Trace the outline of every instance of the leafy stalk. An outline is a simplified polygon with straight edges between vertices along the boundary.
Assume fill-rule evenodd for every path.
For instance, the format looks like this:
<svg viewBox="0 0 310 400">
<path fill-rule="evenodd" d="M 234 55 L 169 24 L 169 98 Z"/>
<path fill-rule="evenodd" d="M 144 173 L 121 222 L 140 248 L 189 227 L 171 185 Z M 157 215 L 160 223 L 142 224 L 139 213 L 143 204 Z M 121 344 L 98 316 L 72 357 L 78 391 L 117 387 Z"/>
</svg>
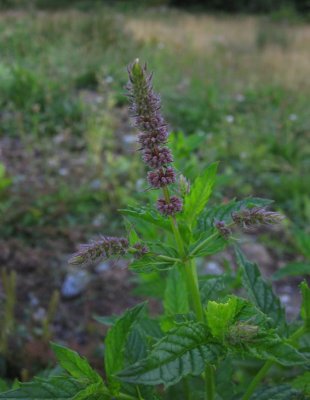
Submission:
<svg viewBox="0 0 310 400">
<path fill-rule="evenodd" d="M 247 390 L 242 398 L 242 400 L 249 400 L 252 395 L 257 387 L 270 369 L 274 364 L 274 361 L 270 360 L 267 360 L 262 367 L 255 376 L 248 387 Z M 304 325 L 297 330 L 289 337 L 288 342 L 292 343 L 293 344 L 295 342 L 306 333 L 307 330 Z"/>
</svg>

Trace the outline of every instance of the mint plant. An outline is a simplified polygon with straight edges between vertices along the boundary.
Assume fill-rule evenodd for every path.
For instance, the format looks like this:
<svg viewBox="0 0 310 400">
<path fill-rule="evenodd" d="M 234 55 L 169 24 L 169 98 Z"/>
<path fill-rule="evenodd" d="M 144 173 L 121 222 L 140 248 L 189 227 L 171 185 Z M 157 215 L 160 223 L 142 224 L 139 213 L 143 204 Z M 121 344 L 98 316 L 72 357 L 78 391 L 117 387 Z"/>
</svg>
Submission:
<svg viewBox="0 0 310 400">
<path fill-rule="evenodd" d="M 155 206 L 133 207 L 123 210 L 127 232 L 123 237 L 104 236 L 80 247 L 69 263 L 79 266 L 114 257 L 127 257 L 133 271 L 144 276 L 151 273 L 166 283 L 162 301 L 163 310 L 160 315 L 150 316 L 146 302 L 139 304 L 114 319 L 105 339 L 104 370 L 101 374 L 93 369 L 86 360 L 70 349 L 56 344 L 51 345 L 62 369 L 46 378 L 35 378 L 32 382 L 20 384 L 19 388 L 0 394 L 0 399 L 70 399 L 74 400 L 93 399 L 153 400 L 158 399 L 224 400 L 241 399 L 302 399 L 309 395 L 309 358 L 310 290 L 305 281 L 301 285 L 302 303 L 300 318 L 290 323 L 286 321 L 284 309 L 271 287 L 262 277 L 258 266 L 246 259 L 239 247 L 236 236 L 239 229 L 250 229 L 255 226 L 279 223 L 283 218 L 279 213 L 265 209 L 272 201 L 259 198 L 249 198 L 210 207 L 208 203 L 216 179 L 217 163 L 213 163 L 191 183 L 173 167 L 173 156 L 169 147 L 167 124 L 160 112 L 160 98 L 152 89 L 152 75 L 136 60 L 129 68 L 129 82 L 128 86 L 131 116 L 139 132 L 138 140 L 143 161 L 150 169 L 147 175 L 148 189 L 160 192 Z M 234 246 L 238 268 L 236 272 L 229 269 L 221 276 L 198 275 L 197 260 L 221 251 L 230 245 Z M 97 318 L 104 323 L 112 323 L 106 318 Z M 232 294 L 235 287 L 238 295 Z"/>
</svg>

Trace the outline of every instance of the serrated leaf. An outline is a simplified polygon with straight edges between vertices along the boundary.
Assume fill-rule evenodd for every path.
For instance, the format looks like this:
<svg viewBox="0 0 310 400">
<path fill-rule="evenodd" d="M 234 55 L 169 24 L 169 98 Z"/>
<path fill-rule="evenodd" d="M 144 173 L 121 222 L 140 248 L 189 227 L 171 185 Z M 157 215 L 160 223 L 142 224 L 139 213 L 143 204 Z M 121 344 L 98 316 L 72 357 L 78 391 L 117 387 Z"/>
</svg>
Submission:
<svg viewBox="0 0 310 400">
<path fill-rule="evenodd" d="M 211 332 L 213 336 L 223 341 L 229 327 L 234 321 L 236 314 L 238 310 L 238 301 L 237 297 L 233 296 L 224 303 L 218 303 L 214 301 L 209 301 L 207 307 L 206 311 L 206 315 L 209 327 Z"/>
<path fill-rule="evenodd" d="M 310 329 L 310 289 L 306 281 L 303 281 L 300 286 L 301 290 L 302 297 L 301 314 L 303 321 L 304 319 L 304 324 L 307 329 Z"/>
<path fill-rule="evenodd" d="M 136 325 L 133 329 L 129 332 L 126 345 L 125 356 L 126 365 L 132 364 L 146 357 L 147 351 L 146 337 L 144 333 L 140 327 Z"/>
<path fill-rule="evenodd" d="M 285 313 L 279 299 L 273 292 L 271 285 L 267 284 L 262 278 L 259 269 L 256 264 L 252 263 L 247 260 L 239 249 L 236 249 L 237 260 L 238 264 L 242 269 L 242 281 L 250 299 L 260 310 L 271 318 L 271 326 L 277 328 L 286 327 Z"/>
<path fill-rule="evenodd" d="M 254 342 L 248 345 L 247 348 L 248 353 L 257 358 L 264 360 L 270 360 L 280 364 L 284 366 L 291 366 L 302 365 L 306 363 L 307 361 L 303 354 L 302 354 L 289 344 L 284 342 L 278 337 L 272 337 L 268 340 L 268 336 L 259 342 Z"/>
<path fill-rule="evenodd" d="M 129 333 L 134 324 L 142 314 L 145 308 L 145 303 L 142 303 L 126 311 L 116 322 L 113 327 L 109 330 L 105 340 L 105 353 L 104 357 L 105 363 L 105 368 L 109 383 L 110 388 L 115 392 L 119 391 L 120 385 L 117 379 L 113 376 L 124 367 L 124 360 L 125 347 Z"/>
<path fill-rule="evenodd" d="M 233 279 L 232 277 L 224 276 L 208 277 L 203 278 L 200 277 L 199 282 L 200 291 L 201 295 L 201 299 L 203 304 L 207 304 L 207 301 L 212 300 L 217 300 L 219 296 L 223 297 L 223 294 L 225 291 L 229 286 L 229 284 Z"/>
<path fill-rule="evenodd" d="M 272 280 L 277 280 L 282 279 L 289 276 L 310 275 L 310 263 L 298 262 L 291 262 L 293 263 L 289 263 L 277 271 L 272 275 Z"/>
<path fill-rule="evenodd" d="M 131 218 L 136 220 L 140 220 L 148 222 L 160 228 L 162 228 L 170 232 L 171 232 L 171 227 L 169 221 L 163 217 L 158 213 L 155 212 L 155 211 L 145 207 L 136 208 L 132 207 L 131 208 L 118 210 L 123 214 L 126 215 Z"/>
<path fill-rule="evenodd" d="M 188 375 L 200 375 L 203 371 L 207 363 L 215 363 L 223 352 L 222 346 L 210 342 L 204 326 L 198 323 L 192 323 L 189 325 L 182 325 L 171 331 L 161 340 L 155 345 L 147 358 L 135 364 L 118 374 L 119 378 L 123 381 L 138 384 L 154 385 L 163 384 L 167 387 L 176 383 Z"/>
<path fill-rule="evenodd" d="M 107 316 L 100 316 L 94 315 L 93 318 L 98 322 L 101 324 L 108 326 L 112 326 L 118 318 L 119 317 L 115 315 Z"/>
<path fill-rule="evenodd" d="M 176 267 L 170 270 L 166 282 L 166 287 L 164 300 L 164 304 L 165 314 L 168 316 L 173 316 L 176 314 L 186 314 L 189 310 L 187 291 L 187 287 L 184 278 L 179 269 Z"/>
<path fill-rule="evenodd" d="M 190 192 L 185 198 L 184 202 L 185 201 L 183 209 L 183 217 L 187 222 L 189 226 L 192 226 L 201 212 L 202 212 L 206 205 L 212 192 L 213 184 L 214 186 L 218 164 L 219 163 L 212 163 L 205 171 L 201 176 L 198 176 L 192 185 Z"/>
<path fill-rule="evenodd" d="M 156 271 L 163 271 L 168 270 L 174 267 L 175 266 L 175 262 L 174 262 L 160 258 L 159 257 L 146 254 L 138 259 L 133 261 L 129 266 L 130 269 L 138 273 L 148 273 Z"/>
<path fill-rule="evenodd" d="M 195 242 L 190 245 L 189 250 L 189 256 L 194 258 L 208 256 L 219 252 L 223 250 L 227 244 L 229 242 L 223 238 L 215 229 L 210 229 L 201 233 L 199 237 Z"/>
<path fill-rule="evenodd" d="M 285 384 L 283 385 L 278 385 L 270 387 L 265 387 L 256 391 L 251 397 L 251 400 L 297 400 L 302 400 L 302 398 L 300 399 L 299 395 L 302 394 L 297 390 L 292 388 L 291 386 Z"/>
<path fill-rule="evenodd" d="M 82 390 L 73 397 L 72 400 L 107 400 L 112 396 L 108 396 L 108 391 L 105 387 L 102 382 L 99 382 L 88 385 L 85 389 Z"/>
<path fill-rule="evenodd" d="M 79 379 L 83 379 L 93 383 L 102 381 L 101 376 L 91 367 L 86 359 L 81 357 L 78 353 L 72 350 L 58 344 L 52 343 L 51 345 L 52 349 L 56 356 L 58 361 L 62 368 L 68 372 L 72 377 Z"/>
<path fill-rule="evenodd" d="M 81 383 L 76 380 L 66 376 L 67 377 L 53 377 L 46 380 L 38 378 L 31 382 L 23 383 L 20 388 L 3 393 L 0 393 L 0 399 L 7 400 L 70 400 L 79 392 L 85 388 Z"/>
</svg>

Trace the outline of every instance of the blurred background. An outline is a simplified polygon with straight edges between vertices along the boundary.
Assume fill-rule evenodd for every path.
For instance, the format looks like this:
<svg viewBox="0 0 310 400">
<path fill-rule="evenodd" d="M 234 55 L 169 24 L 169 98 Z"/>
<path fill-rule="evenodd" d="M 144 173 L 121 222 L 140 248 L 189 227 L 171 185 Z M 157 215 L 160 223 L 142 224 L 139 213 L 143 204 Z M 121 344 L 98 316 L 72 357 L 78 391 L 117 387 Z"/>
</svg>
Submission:
<svg viewBox="0 0 310 400">
<path fill-rule="evenodd" d="M 265 276 L 271 279 L 291 319 L 296 316 L 299 301 L 298 284 L 310 271 L 309 221 L 310 217 L 309 183 L 309 92 L 310 52 L 309 0 L 230 0 L 191 1 L 163 0 L 146 1 L 0 0 L 0 7 L 0 263 L 0 391 L 7 385 L 1 378 L 27 379 L 50 364 L 48 344 L 51 339 L 66 344 L 91 357 L 94 365 L 101 367 L 102 344 L 105 328 L 97 324 L 92 316 L 117 314 L 146 297 L 152 296 L 151 309 L 158 309 L 156 298 L 163 289 L 154 276 L 137 279 L 127 269 L 123 259 L 113 263 L 104 262 L 87 269 L 69 268 L 67 261 L 78 245 L 101 233 L 109 235 L 124 233 L 122 219 L 117 210 L 141 201 L 147 203 L 152 194 L 146 191 L 145 172 L 136 149 L 136 133 L 130 124 L 124 87 L 127 81 L 126 66 L 138 56 L 154 73 L 154 87 L 162 96 L 163 112 L 171 128 L 170 142 L 180 171 L 191 180 L 210 162 L 220 160 L 220 171 L 212 201 L 216 203 L 249 196 L 264 197 L 275 200 L 273 208 L 287 215 L 284 224 L 272 230 L 256 230 L 242 238 L 244 250 L 250 259 L 258 262 Z M 201 261 L 202 272 L 218 274 L 234 262 L 229 251 L 216 258 Z"/>
</svg>

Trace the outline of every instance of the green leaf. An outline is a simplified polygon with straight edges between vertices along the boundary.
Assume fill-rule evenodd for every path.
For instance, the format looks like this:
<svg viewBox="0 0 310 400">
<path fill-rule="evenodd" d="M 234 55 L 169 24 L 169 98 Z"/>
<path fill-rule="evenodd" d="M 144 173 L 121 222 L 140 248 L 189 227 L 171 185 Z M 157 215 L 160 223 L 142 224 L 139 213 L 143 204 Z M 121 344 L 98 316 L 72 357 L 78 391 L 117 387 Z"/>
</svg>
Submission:
<svg viewBox="0 0 310 400">
<path fill-rule="evenodd" d="M 127 340 L 125 354 L 125 359 L 127 365 L 132 364 L 146 357 L 147 351 L 146 337 L 142 329 L 141 329 L 137 323 L 129 333 Z"/>
<path fill-rule="evenodd" d="M 171 331 L 161 340 L 155 345 L 147 358 L 135 364 L 118 374 L 119 378 L 123 381 L 138 384 L 154 385 L 163 384 L 167 387 L 175 384 L 187 375 L 200 375 L 208 363 L 214 364 L 222 354 L 224 348 L 217 344 L 209 343 L 209 339 L 205 328 L 202 324 L 193 322 L 189 325 L 182 325 Z"/>
<path fill-rule="evenodd" d="M 209 229 L 208 231 L 202 232 L 198 240 L 191 244 L 189 251 L 189 257 L 202 257 L 214 254 L 219 252 L 224 249 L 228 242 L 219 234 L 217 230 L 213 229 Z"/>
<path fill-rule="evenodd" d="M 211 277 L 207 276 L 203 278 L 200 277 L 199 282 L 200 291 L 201 295 L 202 303 L 206 305 L 209 300 L 217 300 L 220 295 L 223 299 L 223 293 L 229 288 L 229 284 L 233 281 L 234 277 L 225 276 L 221 276 Z"/>
<path fill-rule="evenodd" d="M 9 391 L 4 393 L 0 393 L 0 399 L 7 400 L 70 400 L 79 392 L 85 388 L 81 383 L 76 380 L 66 376 L 67 377 L 53 377 L 49 379 L 45 380 L 45 379 L 36 378 L 31 382 L 23 383 L 19 389 Z"/>
<path fill-rule="evenodd" d="M 72 400 L 107 400 L 112 396 L 108 396 L 108 391 L 105 387 L 102 382 L 98 382 L 87 386 L 86 388 L 82 390 L 73 397 Z"/>
<path fill-rule="evenodd" d="M 150 251 L 146 254 L 138 259 L 133 261 L 130 265 L 130 269 L 131 269 L 137 272 L 144 272 L 146 273 L 156 271 L 162 271 L 167 270 L 173 267 L 177 263 L 175 262 L 181 261 L 178 257 L 178 253 L 174 247 L 165 244 L 160 242 L 155 242 L 151 243 L 147 243 Z"/>
<path fill-rule="evenodd" d="M 189 194 L 185 197 L 185 201 L 183 211 L 183 217 L 191 227 L 192 226 L 201 212 L 202 212 L 206 205 L 212 192 L 213 184 L 214 186 L 218 164 L 219 163 L 212 163 L 205 171 L 201 176 L 197 177 L 192 186 Z"/>
<path fill-rule="evenodd" d="M 299 229 L 295 228 L 293 232 L 293 237 L 295 241 L 296 245 L 300 252 L 304 255 L 307 260 L 310 260 L 310 234 L 304 230 Z"/>
<path fill-rule="evenodd" d="M 92 369 L 88 362 L 85 358 L 80 357 L 78 353 L 63 346 L 53 343 L 52 342 L 51 346 L 56 356 L 58 361 L 62 368 L 66 370 L 74 378 L 86 380 L 93 383 L 102 381 L 101 377 L 96 371 Z"/>
<path fill-rule="evenodd" d="M 256 358 L 264 360 L 270 360 L 280 364 L 284 366 L 293 366 L 306 364 L 307 360 L 304 355 L 299 352 L 292 346 L 276 336 L 271 336 L 269 339 L 267 334 L 266 337 L 256 342 L 248 343 L 247 350 L 249 354 Z"/>
<path fill-rule="evenodd" d="M 295 389 L 297 389 L 301 390 L 304 394 L 309 395 L 310 395 L 310 371 L 306 371 L 304 374 L 294 379 L 291 384 Z"/>
<path fill-rule="evenodd" d="M 174 267 L 176 263 L 173 261 L 163 259 L 155 255 L 154 256 L 146 254 L 140 258 L 132 262 L 129 267 L 132 270 L 138 273 L 148 273 L 156 271 L 163 271 L 168 270 Z"/>
<path fill-rule="evenodd" d="M 238 308 L 238 301 L 237 297 L 232 296 L 226 303 L 218 303 L 214 301 L 209 301 L 207 306 L 206 315 L 209 327 L 212 335 L 218 339 L 223 340 L 227 332 L 229 327 L 234 321 Z"/>
<path fill-rule="evenodd" d="M 166 287 L 164 300 L 164 304 L 165 314 L 168 316 L 173 316 L 176 314 L 186 314 L 189 310 L 187 291 L 186 283 L 183 276 L 178 268 L 172 268 L 169 272 L 166 282 Z"/>
<path fill-rule="evenodd" d="M 118 210 L 123 214 L 126 215 L 131 218 L 135 220 L 140 220 L 151 223 L 160 228 L 162 228 L 170 232 L 171 232 L 171 227 L 169 221 L 158 213 L 157 213 L 153 210 L 145 207 L 145 208 L 142 207 L 138 208 L 130 207 L 132 208 Z"/>
<path fill-rule="evenodd" d="M 278 385 L 270 387 L 265 387 L 256 391 L 251 397 L 251 400 L 298 400 L 298 399 L 302 400 L 303 399 L 299 397 L 301 393 L 297 390 L 286 384 L 282 385 Z"/>
<path fill-rule="evenodd" d="M 298 262 L 291 262 L 293 263 L 288 263 L 288 264 L 277 271 L 272 275 L 272 280 L 277 280 L 282 279 L 289 276 L 293 276 L 306 275 L 306 274 L 310 275 L 310 263 Z"/>
<path fill-rule="evenodd" d="M 310 330 L 310 289 L 306 281 L 303 281 L 300 286 L 301 290 L 302 297 L 301 314 L 303 321 L 304 319 L 304 324 L 306 328 Z"/>
<path fill-rule="evenodd" d="M 259 269 L 256 264 L 252 263 L 247 260 L 239 249 L 236 249 L 237 260 L 238 264 L 242 269 L 242 281 L 250 299 L 262 312 L 271 318 L 271 325 L 276 328 L 278 327 L 282 328 L 286 326 L 285 313 L 278 297 L 274 294 L 271 286 L 262 279 Z"/>
<path fill-rule="evenodd" d="M 113 376 L 124 367 L 124 362 L 125 358 L 124 356 L 126 343 L 130 330 L 141 315 L 145 309 L 145 303 L 142 303 L 126 311 L 116 322 L 113 327 L 109 330 L 105 340 L 105 368 L 110 387 L 115 394 L 119 389 L 120 385 L 117 379 Z"/>
</svg>

